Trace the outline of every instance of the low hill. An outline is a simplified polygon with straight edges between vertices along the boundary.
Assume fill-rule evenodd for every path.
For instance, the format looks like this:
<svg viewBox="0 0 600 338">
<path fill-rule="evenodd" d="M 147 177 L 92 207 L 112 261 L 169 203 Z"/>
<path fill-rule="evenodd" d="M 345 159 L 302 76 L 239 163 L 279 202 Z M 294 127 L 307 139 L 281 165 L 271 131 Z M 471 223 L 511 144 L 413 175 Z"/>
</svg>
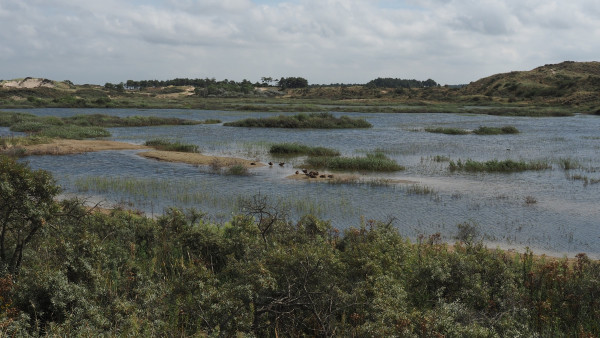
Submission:
<svg viewBox="0 0 600 338">
<path fill-rule="evenodd" d="M 583 105 L 593 105 L 600 102 L 600 62 L 580 62 L 566 61 L 558 64 L 548 64 L 529 71 L 515 71 L 507 73 L 493 75 L 471 83 L 460 91 L 464 95 L 484 95 L 490 97 L 508 99 L 512 101 L 530 101 L 547 104 L 576 106 Z"/>
</svg>

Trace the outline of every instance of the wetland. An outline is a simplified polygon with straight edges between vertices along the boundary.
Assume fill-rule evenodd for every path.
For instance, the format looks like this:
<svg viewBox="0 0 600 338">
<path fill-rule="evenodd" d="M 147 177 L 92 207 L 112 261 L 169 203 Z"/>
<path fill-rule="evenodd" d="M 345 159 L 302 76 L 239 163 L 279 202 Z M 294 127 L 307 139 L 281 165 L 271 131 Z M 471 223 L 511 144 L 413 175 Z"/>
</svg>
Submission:
<svg viewBox="0 0 600 338">
<path fill-rule="evenodd" d="M 595 258 L 600 257 L 600 211 L 596 203 L 600 198 L 600 165 L 598 135 L 600 120 L 597 116 L 575 114 L 571 116 L 539 117 L 428 113 L 386 113 L 330 112 L 331 116 L 365 121 L 373 127 L 356 129 L 299 129 L 246 127 L 230 128 L 222 124 L 248 119 L 294 119 L 294 113 L 279 112 L 159 109 L 104 109 L 41 108 L 21 110 L 47 120 L 53 117 L 69 120 L 102 115 L 116 116 L 126 121 L 138 116 L 199 122 L 179 125 L 123 126 L 104 125 L 110 136 L 100 135 L 103 142 L 114 141 L 129 144 L 131 148 L 67 154 L 59 156 L 41 155 L 21 158 L 34 169 L 49 170 L 63 188 L 64 196 L 81 196 L 93 203 L 101 202 L 106 206 L 124 205 L 156 216 L 168 207 L 199 208 L 216 222 L 226 222 L 243 207 L 241 201 L 258 194 L 270 196 L 297 218 L 310 214 L 331 221 L 332 225 L 342 229 L 360 225 L 370 220 L 391 220 L 402 235 L 413 239 L 438 233 L 446 242 L 454 242 L 463 230 L 458 225 L 469 222 L 482 240 L 492 247 L 524 249 L 529 246 L 534 252 L 572 256 L 582 251 Z M 331 166 L 326 172 L 340 177 L 332 180 L 288 179 L 311 162 L 311 156 L 269 152 L 273 147 L 282 143 L 334 149 L 343 158 L 385 157 L 404 170 L 375 172 L 359 168 L 340 171 Z M 145 143 L 152 140 L 160 140 L 167 144 L 183 144 L 195 150 L 180 157 L 206 156 L 213 158 L 202 162 L 158 160 L 140 155 L 148 150 Z M 479 135 L 472 133 L 457 135 L 426 132 L 434 128 L 476 130 L 482 126 L 493 128 L 513 127 L 519 133 Z M 535 164 L 535 170 L 450 170 L 460 162 L 463 166 L 470 162 L 474 167 L 501 167 L 505 164 Z M 229 170 L 214 170 L 220 166 L 214 158 L 232 158 L 244 160 L 242 174 L 228 175 Z M 0 134 L 5 139 L 23 134 L 2 126 Z"/>
</svg>

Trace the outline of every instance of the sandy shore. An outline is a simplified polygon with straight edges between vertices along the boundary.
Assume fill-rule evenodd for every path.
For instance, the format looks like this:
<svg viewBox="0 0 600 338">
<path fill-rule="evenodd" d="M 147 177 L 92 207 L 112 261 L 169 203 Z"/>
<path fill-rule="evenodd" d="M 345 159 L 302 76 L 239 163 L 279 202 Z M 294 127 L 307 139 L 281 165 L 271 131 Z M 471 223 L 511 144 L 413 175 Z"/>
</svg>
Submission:
<svg viewBox="0 0 600 338">
<path fill-rule="evenodd" d="M 57 139 L 45 144 L 31 145 L 19 147 L 25 149 L 27 155 L 65 155 L 108 150 L 122 150 L 153 149 L 150 147 L 122 142 L 103 140 L 69 140 Z M 195 153 L 178 152 L 151 150 L 150 151 L 139 153 L 139 155 L 148 158 L 164 161 L 185 163 L 195 165 L 211 165 L 215 164 L 221 167 L 229 167 L 237 164 L 241 164 L 248 168 L 264 166 L 264 164 L 245 159 L 237 158 L 212 156 Z"/>
<path fill-rule="evenodd" d="M 328 182 L 342 184 L 368 183 L 409 184 L 415 184 L 419 182 L 407 180 L 391 179 L 380 179 L 375 177 L 363 176 L 353 174 L 337 173 L 322 172 L 318 177 L 312 178 L 305 174 L 301 171 L 299 171 L 298 174 L 291 174 L 285 178 L 310 182 Z M 325 177 L 320 177 L 321 175 L 325 175 Z M 329 177 L 330 174 L 334 177 Z"/>
<path fill-rule="evenodd" d="M 27 155 L 63 155 L 74 154 L 107 150 L 118 150 L 141 149 L 146 149 L 149 147 L 121 142 L 102 140 L 71 140 L 55 139 L 51 143 L 34 145 L 23 146 Z"/>
<path fill-rule="evenodd" d="M 150 151 L 139 153 L 138 155 L 148 158 L 164 161 L 185 163 L 195 165 L 215 165 L 221 167 L 228 167 L 240 164 L 248 168 L 265 166 L 261 163 L 239 158 L 223 157 L 213 156 L 196 153 L 177 152 L 152 150 Z"/>
</svg>

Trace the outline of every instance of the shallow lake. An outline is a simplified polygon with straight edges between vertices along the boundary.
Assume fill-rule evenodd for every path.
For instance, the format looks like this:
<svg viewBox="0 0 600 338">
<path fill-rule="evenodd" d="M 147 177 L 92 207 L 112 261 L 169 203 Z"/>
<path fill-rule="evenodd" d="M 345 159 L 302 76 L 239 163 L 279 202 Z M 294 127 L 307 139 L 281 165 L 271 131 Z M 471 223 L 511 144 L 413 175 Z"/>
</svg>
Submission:
<svg viewBox="0 0 600 338">
<path fill-rule="evenodd" d="M 452 242 L 458 231 L 457 224 L 469 222 L 491 246 L 522 248 L 528 246 L 535 251 L 561 255 L 585 252 L 594 257 L 600 257 L 600 178 L 600 117 L 584 115 L 548 118 L 508 117 L 462 114 L 369 114 L 333 113 L 363 118 L 374 125 L 371 129 L 343 130 L 301 130 L 225 127 L 221 124 L 211 125 L 122 128 L 111 128 L 111 139 L 140 144 L 151 138 L 165 138 L 196 144 L 206 154 L 242 157 L 264 162 L 284 160 L 287 165 L 252 169 L 250 176 L 231 176 L 219 174 L 206 167 L 156 161 L 139 157 L 135 151 L 110 151 L 64 156 L 39 156 L 26 158 L 32 168 L 50 170 L 66 193 L 84 196 L 91 201 L 104 201 L 104 205 L 127 204 L 151 214 L 158 214 L 166 207 L 196 208 L 205 212 L 215 221 L 226 221 L 241 208 L 240 200 L 261 193 L 290 211 L 293 220 L 309 212 L 329 221 L 338 228 L 357 226 L 370 219 L 385 221 L 391 218 L 403 234 L 413 239 L 422 234 L 426 236 L 439 232 L 445 240 Z M 285 178 L 297 170 L 303 159 L 279 159 L 267 154 L 270 143 L 295 142 L 338 149 L 346 156 L 360 156 L 377 148 L 404 166 L 407 170 L 391 174 L 376 174 L 382 178 L 413 181 L 409 184 L 365 185 L 345 185 L 297 181 Z M 184 110 L 88 109 L 30 109 L 25 111 L 38 115 L 64 116 L 99 113 L 119 116 L 148 115 L 202 120 L 215 118 L 227 122 L 249 117 L 273 116 L 273 113 Z M 453 173 L 448 170 L 448 160 L 436 161 L 436 157 L 448 159 L 547 161 L 553 169 L 516 173 Z M 480 126 L 500 127 L 514 125 L 521 133 L 514 135 L 450 135 L 426 133 L 424 127 L 452 127 L 474 130 Z M 563 170 L 561 160 L 577 164 L 577 169 Z M 0 134 L 7 134 L 9 130 L 1 129 Z"/>
</svg>

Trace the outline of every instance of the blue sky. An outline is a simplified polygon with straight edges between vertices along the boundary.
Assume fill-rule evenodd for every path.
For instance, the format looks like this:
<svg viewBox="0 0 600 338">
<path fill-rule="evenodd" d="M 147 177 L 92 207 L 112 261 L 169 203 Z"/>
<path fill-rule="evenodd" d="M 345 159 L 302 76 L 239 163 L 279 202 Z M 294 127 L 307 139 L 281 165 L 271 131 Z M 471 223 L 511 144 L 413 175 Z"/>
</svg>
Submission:
<svg viewBox="0 0 600 338">
<path fill-rule="evenodd" d="M 578 61 L 596 61 L 600 50 L 600 2 L 596 0 L 404 0 L 296 0 L 290 1 L 256 0 L 0 0 L 0 80 L 30 76 L 86 83 L 122 82 L 131 79 L 168 79 L 178 77 L 227 79 L 258 81 L 262 77 L 303 76 L 311 83 L 364 83 L 377 77 L 413 78 L 423 80 L 431 78 L 442 84 L 467 83 L 496 73 L 531 69 L 541 65 L 569 60 Z"/>
</svg>

